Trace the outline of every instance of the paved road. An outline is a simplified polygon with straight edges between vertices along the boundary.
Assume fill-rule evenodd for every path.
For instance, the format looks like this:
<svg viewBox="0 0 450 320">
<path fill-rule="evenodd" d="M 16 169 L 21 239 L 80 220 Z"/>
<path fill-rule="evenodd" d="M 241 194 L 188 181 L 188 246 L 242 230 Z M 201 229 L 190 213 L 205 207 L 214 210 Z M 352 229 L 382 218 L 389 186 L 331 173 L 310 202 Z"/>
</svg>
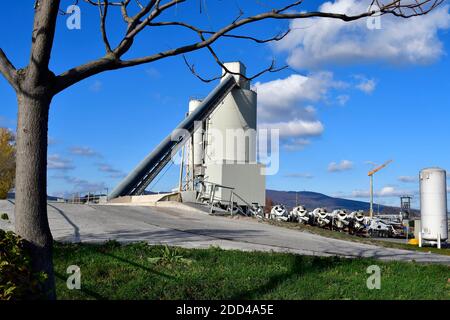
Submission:
<svg viewBox="0 0 450 320">
<path fill-rule="evenodd" d="M 387 260 L 394 260 L 441 263 L 450 265 L 450 256 L 445 256 L 419 252 L 386 248 L 354 242 L 332 239 L 308 233 L 265 224 L 249 218 L 232 218 L 212 216 L 200 213 L 162 208 L 128 206 L 84 205 L 55 203 L 48 203 L 48 209 L 50 225 L 54 238 L 60 241 L 81 242 L 98 242 L 113 239 L 123 242 L 144 241 L 153 244 L 168 244 L 191 248 L 205 248 L 213 245 L 228 249 L 255 250 L 289 252 L 301 254 L 325 256 L 337 255 L 348 257 L 371 257 Z M 12 218 L 11 224 L 0 221 L 0 228 L 13 230 L 13 202 L 0 201 L 0 213 L 7 212 Z"/>
</svg>

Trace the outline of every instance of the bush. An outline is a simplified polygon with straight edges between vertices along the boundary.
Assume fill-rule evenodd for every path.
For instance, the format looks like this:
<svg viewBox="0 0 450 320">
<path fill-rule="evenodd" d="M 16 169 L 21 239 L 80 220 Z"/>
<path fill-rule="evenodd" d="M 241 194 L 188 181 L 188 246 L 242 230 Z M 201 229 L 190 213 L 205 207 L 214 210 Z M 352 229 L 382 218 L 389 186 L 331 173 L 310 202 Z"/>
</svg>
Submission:
<svg viewBox="0 0 450 320">
<path fill-rule="evenodd" d="M 4 220 L 9 220 L 9 217 L 7 213 L 2 213 L 0 216 L 1 219 Z"/>
<path fill-rule="evenodd" d="M 41 284 L 46 280 L 46 273 L 40 273 L 36 274 L 31 271 L 31 261 L 29 255 L 26 251 L 25 246 L 25 241 L 11 231 L 7 232 L 0 229 L 0 300 L 10 300 L 33 299 L 41 298 L 40 291 Z"/>
<path fill-rule="evenodd" d="M 3 128 L 0 128 L 0 168 L 1 166 L 0 175 L 0 199 L 6 199 L 9 192 L 14 185 L 15 173 L 15 138 L 13 133 L 7 129 Z"/>
</svg>

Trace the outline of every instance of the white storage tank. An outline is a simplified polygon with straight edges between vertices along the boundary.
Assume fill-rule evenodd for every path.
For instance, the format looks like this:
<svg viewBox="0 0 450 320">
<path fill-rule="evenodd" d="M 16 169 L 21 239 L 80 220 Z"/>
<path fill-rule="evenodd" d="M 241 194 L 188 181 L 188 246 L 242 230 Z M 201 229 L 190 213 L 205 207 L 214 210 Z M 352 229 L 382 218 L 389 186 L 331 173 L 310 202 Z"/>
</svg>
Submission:
<svg viewBox="0 0 450 320">
<path fill-rule="evenodd" d="M 250 83 L 243 77 L 239 75 L 234 75 L 240 87 L 231 91 L 221 103 L 221 104 L 209 118 L 207 122 L 207 132 L 206 157 L 205 161 L 207 165 L 211 163 L 238 163 L 243 164 L 256 163 L 256 151 L 257 107 L 257 92 L 250 90 Z M 245 75 L 246 69 L 242 63 L 238 62 L 224 63 L 228 70 Z"/>
<path fill-rule="evenodd" d="M 203 129 L 201 123 L 199 126 L 195 131 L 193 135 L 193 151 L 194 155 L 190 154 L 190 163 L 192 158 L 194 160 L 194 164 L 195 166 L 199 166 L 203 164 L 203 157 L 204 153 L 203 146 Z M 202 101 L 197 99 L 191 99 L 189 102 L 189 114 L 191 114 L 200 105 Z"/>
<path fill-rule="evenodd" d="M 241 206 L 256 205 L 265 206 L 265 170 L 262 164 L 257 163 L 257 93 L 250 89 L 250 81 L 245 78 L 246 68 L 241 62 L 224 63 L 227 70 L 233 73 L 239 73 L 233 75 L 240 87 L 232 90 L 223 100 L 217 108 L 209 117 L 206 122 L 206 131 L 204 139 L 204 161 L 205 165 L 204 180 L 207 182 L 234 188 L 233 202 Z M 218 187 L 215 193 L 215 199 L 231 200 L 231 189 Z M 224 68 L 223 74 L 227 73 Z"/>
<path fill-rule="evenodd" d="M 421 225 L 422 239 L 433 242 L 437 241 L 439 236 L 441 241 L 444 241 L 448 239 L 448 227 L 447 202 L 446 171 L 440 168 L 425 168 L 420 173 L 420 198 L 421 220 Z"/>
</svg>

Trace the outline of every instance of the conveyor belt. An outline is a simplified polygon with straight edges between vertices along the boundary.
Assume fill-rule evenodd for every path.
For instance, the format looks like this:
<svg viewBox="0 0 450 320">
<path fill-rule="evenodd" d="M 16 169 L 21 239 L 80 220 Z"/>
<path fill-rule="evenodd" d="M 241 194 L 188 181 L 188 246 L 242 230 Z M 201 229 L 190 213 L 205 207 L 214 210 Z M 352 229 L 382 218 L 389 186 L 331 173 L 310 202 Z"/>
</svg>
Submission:
<svg viewBox="0 0 450 320">
<path fill-rule="evenodd" d="M 212 113 L 223 100 L 237 85 L 235 79 L 232 75 L 228 75 L 202 102 L 198 107 L 175 128 L 173 132 L 166 137 L 140 164 L 124 178 L 114 190 L 109 194 L 108 199 L 113 199 L 121 196 L 134 195 L 141 195 L 152 181 L 167 164 L 170 160 L 172 155 L 186 142 L 193 133 L 195 129 L 195 123 L 203 121 Z M 182 135 L 181 132 L 190 133 Z"/>
</svg>

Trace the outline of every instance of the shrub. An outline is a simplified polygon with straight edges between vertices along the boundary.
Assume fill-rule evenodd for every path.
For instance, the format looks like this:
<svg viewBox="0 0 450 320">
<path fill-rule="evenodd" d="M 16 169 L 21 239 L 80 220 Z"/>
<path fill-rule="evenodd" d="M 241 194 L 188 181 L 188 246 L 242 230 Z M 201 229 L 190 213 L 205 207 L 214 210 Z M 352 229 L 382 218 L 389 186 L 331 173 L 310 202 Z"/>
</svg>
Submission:
<svg viewBox="0 0 450 320">
<path fill-rule="evenodd" d="M 33 299 L 37 299 L 41 297 L 40 292 L 41 284 L 46 280 L 46 273 L 40 273 L 36 274 L 31 271 L 31 261 L 25 247 L 25 241 L 10 231 L 7 232 L 0 229 L 0 300 L 10 300 Z"/>
<path fill-rule="evenodd" d="M 7 129 L 3 128 L 0 128 L 0 188 L 0 199 L 6 199 L 9 191 L 14 186 L 15 172 L 15 138 L 13 133 Z"/>
<path fill-rule="evenodd" d="M 1 219 L 4 220 L 9 220 L 9 217 L 7 213 L 2 213 L 0 216 Z"/>
</svg>

